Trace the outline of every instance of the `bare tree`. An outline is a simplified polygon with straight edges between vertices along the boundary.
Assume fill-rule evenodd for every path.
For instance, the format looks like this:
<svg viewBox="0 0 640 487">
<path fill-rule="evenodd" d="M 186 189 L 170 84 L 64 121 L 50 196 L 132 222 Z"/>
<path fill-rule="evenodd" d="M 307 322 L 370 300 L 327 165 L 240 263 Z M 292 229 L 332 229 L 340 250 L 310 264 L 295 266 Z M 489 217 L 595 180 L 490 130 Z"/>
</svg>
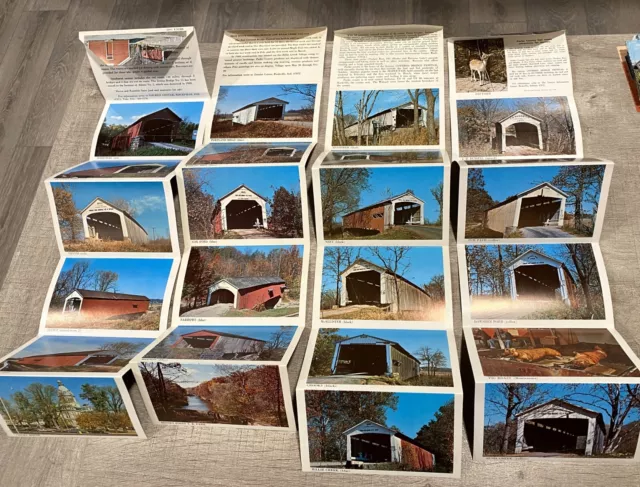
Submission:
<svg viewBox="0 0 640 487">
<path fill-rule="evenodd" d="M 129 358 L 135 356 L 139 351 L 139 347 L 132 342 L 128 342 L 123 340 L 104 344 L 100 348 L 100 350 L 105 351 L 111 351 L 115 352 L 122 358 Z"/>
<path fill-rule="evenodd" d="M 441 225 L 443 216 L 443 182 L 439 182 L 437 185 L 430 189 L 431 194 L 438 204 L 439 208 L 439 213 L 438 217 L 437 224 Z"/>
<path fill-rule="evenodd" d="M 358 126 L 357 135 L 357 145 L 362 145 L 362 138 L 364 126 L 374 107 L 377 98 L 380 92 L 379 90 L 370 90 L 372 91 L 363 90 L 360 100 L 354 105 L 357 113 L 357 122 Z M 368 137 L 367 139 L 367 146 L 368 144 Z"/>
<path fill-rule="evenodd" d="M 340 301 L 341 277 L 342 272 L 354 263 L 359 257 L 360 248 L 354 247 L 326 247 L 325 252 L 323 266 L 323 272 L 328 276 L 335 279 L 335 291 L 336 295 L 335 300 L 335 305 L 339 307 Z"/>
<path fill-rule="evenodd" d="M 438 144 L 438 137 L 436 132 L 435 113 L 435 107 L 439 94 L 437 90 L 429 89 L 425 89 L 424 92 L 425 92 L 427 113 L 426 127 L 428 144 Z"/>
<path fill-rule="evenodd" d="M 400 287 L 400 278 L 410 268 L 410 263 L 408 260 L 408 255 L 411 249 L 410 247 L 400 246 L 395 246 L 393 247 L 370 247 L 370 252 L 381 262 L 383 267 L 393 276 L 395 295 L 396 293 L 396 302 L 399 309 L 401 296 Z"/>
<path fill-rule="evenodd" d="M 103 270 L 99 270 L 94 275 L 94 290 L 102 292 L 117 292 L 117 282 L 119 277 L 118 273 L 111 271 Z"/>
<path fill-rule="evenodd" d="M 345 123 L 344 114 L 344 106 L 343 95 L 342 91 L 336 91 L 336 97 L 334 111 L 334 119 L 335 121 L 333 129 L 338 145 L 342 146 L 346 145 Z"/>
<path fill-rule="evenodd" d="M 420 129 L 419 124 L 419 118 L 420 98 L 426 90 L 418 89 L 408 90 L 407 91 L 410 99 L 413 106 L 413 121 L 414 133 L 417 135 Z"/>
</svg>

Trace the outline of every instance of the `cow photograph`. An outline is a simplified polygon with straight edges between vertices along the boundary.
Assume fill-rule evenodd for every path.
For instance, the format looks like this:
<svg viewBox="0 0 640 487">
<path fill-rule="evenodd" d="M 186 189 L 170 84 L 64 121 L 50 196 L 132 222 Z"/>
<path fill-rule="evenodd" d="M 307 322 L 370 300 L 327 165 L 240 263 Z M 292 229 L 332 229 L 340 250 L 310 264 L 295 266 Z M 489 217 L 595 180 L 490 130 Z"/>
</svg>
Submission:
<svg viewBox="0 0 640 487">
<path fill-rule="evenodd" d="M 278 361 L 282 360 L 296 332 L 296 326 L 180 326 L 175 328 L 155 346 L 144 355 L 144 359 L 176 359 L 209 360 L 257 361 Z"/>
<path fill-rule="evenodd" d="M 220 86 L 218 93 L 211 128 L 211 139 L 291 139 L 312 138 L 317 84 L 285 84 L 283 85 L 244 85 Z"/>
<path fill-rule="evenodd" d="M 56 175 L 55 179 L 115 179 L 130 178 L 134 179 L 143 178 L 163 178 L 173 173 L 180 161 L 179 159 L 171 160 L 122 160 L 120 159 L 116 161 L 110 160 L 92 160 L 71 168 L 60 174 Z"/>
<path fill-rule="evenodd" d="M 429 473 L 433 472 L 452 473 L 454 458 L 454 415 L 455 403 L 454 394 L 405 392 L 396 393 L 386 392 L 321 390 L 306 390 L 304 394 L 306 418 L 306 430 L 310 467 L 318 469 L 343 469 Z"/>
<path fill-rule="evenodd" d="M 194 149 L 196 144 L 204 105 L 203 101 L 186 101 L 182 102 L 142 103 L 111 103 L 104 117 L 96 142 L 95 157 L 115 156 L 119 157 L 164 156 L 184 157 Z"/>
<path fill-rule="evenodd" d="M 444 191 L 444 168 L 441 166 L 421 167 L 337 167 L 323 168 L 319 170 L 321 197 L 321 205 L 324 239 L 331 240 L 437 240 L 442 238 Z"/>
<path fill-rule="evenodd" d="M 174 362 L 161 362 L 143 361 L 138 364 L 139 370 L 158 421 L 277 427 L 287 428 L 288 423 L 283 390 L 278 366 L 273 365 L 221 364 L 201 364 Z"/>
<path fill-rule="evenodd" d="M 307 384 L 389 385 L 453 387 L 453 379 L 449 354 L 449 345 L 446 331 L 439 330 L 365 329 L 341 328 L 320 328 L 317 335 L 311 364 L 307 380 Z"/>
<path fill-rule="evenodd" d="M 439 122 L 439 90 L 435 88 L 415 89 L 337 91 L 334 103 L 332 142 L 333 146 L 419 146 L 438 145 L 440 129 Z"/>
<path fill-rule="evenodd" d="M 332 246 L 324 248 L 320 303 L 320 320 L 368 320 L 443 321 L 445 314 L 445 284 L 442 247 L 409 247 L 405 246 L 381 247 Z"/>
<path fill-rule="evenodd" d="M 603 292 L 597 263 L 593 248 L 590 244 L 547 244 L 539 245 L 519 244 L 515 245 L 502 244 L 498 245 L 467 245 L 465 249 L 471 319 L 565 320 L 602 320 L 606 318 Z"/>
<path fill-rule="evenodd" d="M 183 178 L 190 239 L 195 240 L 286 238 L 303 238 L 303 218 L 299 167 L 295 166 L 239 167 L 212 167 L 184 169 L 182 173 Z"/>
<path fill-rule="evenodd" d="M 469 92 L 502 92 L 508 90 L 508 74 L 503 37 L 502 38 L 458 40 L 453 42 L 454 50 L 454 56 L 456 92 L 460 93 Z"/>
<path fill-rule="evenodd" d="M 172 252 L 171 234 L 164 186 L 162 182 L 94 182 L 66 181 L 50 183 L 51 197 L 56 212 L 58 227 L 64 250 L 68 252 Z"/>
<path fill-rule="evenodd" d="M 488 98 L 457 101 L 458 141 L 460 156 L 470 158 L 476 157 L 497 156 L 511 157 L 576 155 L 578 151 L 575 127 L 568 97 L 527 97 L 525 98 Z"/>
<path fill-rule="evenodd" d="M 484 376 L 493 377 L 591 377 L 595 376 L 610 377 L 640 377 L 640 372 L 628 354 L 609 330 L 588 328 L 473 328 L 473 337 Z"/>
<path fill-rule="evenodd" d="M 232 143 L 209 143 L 190 158 L 187 162 L 186 166 L 199 166 L 247 164 L 266 164 L 301 163 L 303 158 L 311 144 L 307 142 L 288 142 L 283 143 L 275 142 L 254 142 Z"/>
<path fill-rule="evenodd" d="M 246 246 L 224 247 L 192 247 L 186 263 L 180 303 L 179 314 L 181 318 L 265 317 L 272 318 L 298 316 L 299 312 L 302 273 L 303 247 L 299 245 L 292 246 Z"/>
<path fill-rule="evenodd" d="M 558 238 L 569 239 L 579 237 L 592 237 L 597 218 L 606 165 L 563 165 L 527 166 L 523 167 L 500 167 L 468 168 L 467 184 L 465 238 Z"/>
<path fill-rule="evenodd" d="M 130 360 L 152 342 L 151 338 L 92 337 L 88 336 L 66 336 L 43 335 L 4 359 L 0 364 L 0 371 L 19 372 L 78 372 L 101 373 L 116 373 L 129 364 Z"/>
<path fill-rule="evenodd" d="M 0 417 L 12 434 L 19 435 L 73 435 L 109 437 L 128 437 L 137 436 L 126 406 L 114 378 L 62 377 L 51 375 L 38 377 L 6 375 L 0 377 Z"/>
<path fill-rule="evenodd" d="M 68 328 L 91 329 L 156 331 L 160 329 L 161 311 L 173 264 L 173 259 L 85 258 L 72 258 L 66 257 L 55 282 L 46 315 L 46 329 Z"/>
<path fill-rule="evenodd" d="M 566 384 L 558 383 L 487 383 L 485 387 L 483 449 L 486 457 L 560 458 L 573 460 L 578 458 L 615 459 L 634 458 L 640 432 L 640 385 L 621 383 Z"/>
</svg>

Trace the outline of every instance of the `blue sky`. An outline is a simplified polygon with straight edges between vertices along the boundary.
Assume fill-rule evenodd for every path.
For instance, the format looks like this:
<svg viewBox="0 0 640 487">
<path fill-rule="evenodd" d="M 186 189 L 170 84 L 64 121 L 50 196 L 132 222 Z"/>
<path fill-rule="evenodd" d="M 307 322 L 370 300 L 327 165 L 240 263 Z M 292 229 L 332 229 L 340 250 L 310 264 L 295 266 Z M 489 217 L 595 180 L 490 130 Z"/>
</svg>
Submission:
<svg viewBox="0 0 640 487">
<path fill-rule="evenodd" d="M 593 384 L 574 384 L 570 387 L 566 384 L 540 384 L 539 387 L 548 392 L 544 402 L 554 399 L 562 399 L 581 407 L 602 413 L 605 424 L 608 424 L 610 417 L 607 412 L 610 408 L 605 401 L 600 402 L 602 409 L 598 408 L 589 403 L 594 403 L 592 391 Z M 499 422 L 504 422 L 504 413 L 493 413 L 486 400 L 493 397 L 499 400 L 501 396 L 498 392 L 499 384 L 487 383 L 485 393 L 485 424 L 490 425 Z M 640 419 L 640 412 L 636 409 L 630 412 L 624 424 Z M 576 393 L 589 395 L 591 397 L 582 396 L 566 397 Z M 603 396 L 600 391 L 597 396 Z M 582 403 L 578 401 L 585 401 Z"/>
<path fill-rule="evenodd" d="M 166 345 L 172 345 L 177 342 L 182 334 L 205 330 L 215 332 L 221 332 L 233 334 L 266 341 L 269 341 L 272 333 L 280 330 L 280 326 L 191 326 L 183 326 L 177 328 L 168 336 L 162 342 Z M 295 327 L 286 327 L 289 332 L 289 338 L 292 338 L 296 331 Z"/>
<path fill-rule="evenodd" d="M 634 41 L 627 41 L 626 45 L 628 50 L 629 56 L 633 64 L 634 63 L 640 61 L 640 41 L 636 40 Z"/>
<path fill-rule="evenodd" d="M 101 198 L 109 202 L 120 199 L 128 201 L 137 211 L 135 218 L 148 233 L 150 238 L 154 237 L 152 229 L 155 227 L 155 236 L 169 238 L 169 228 L 164 189 L 162 182 L 66 182 L 64 183 L 52 183 L 53 188 L 67 186 L 71 191 L 74 202 L 79 212 L 83 209 L 97 197 Z"/>
<path fill-rule="evenodd" d="M 375 101 L 371 114 L 372 115 L 381 111 L 411 102 L 410 98 L 407 90 L 384 90 L 379 93 Z M 361 89 L 356 91 L 343 91 L 343 106 L 344 114 L 357 116 L 357 111 L 355 107 L 356 103 L 361 99 L 362 93 Z M 435 111 L 435 118 L 439 119 L 439 105 L 436 98 Z M 419 105 L 426 106 L 425 94 L 421 94 Z M 438 89 L 433 89 L 434 93 L 437 97 Z"/>
<path fill-rule="evenodd" d="M 65 174 L 71 174 L 75 172 L 93 169 L 99 169 L 129 165 L 150 164 L 162 164 L 166 166 L 175 167 L 180 161 L 180 159 L 172 160 L 129 160 L 121 159 L 116 161 L 97 160 L 89 161 L 81 165 L 65 171 Z M 137 175 L 133 174 L 129 177 L 134 177 Z"/>
<path fill-rule="evenodd" d="M 121 104 L 117 103 L 111 104 L 107 112 L 104 122 L 107 125 L 123 125 L 127 126 L 133 123 L 140 118 L 167 107 L 184 120 L 198 124 L 201 118 L 204 102 L 192 102 L 177 102 L 147 103 L 125 103 Z"/>
<path fill-rule="evenodd" d="M 69 336 L 48 336 L 46 335 L 41 337 L 33 343 L 13 356 L 13 357 L 18 358 L 36 355 L 62 353 L 77 351 L 83 351 L 98 350 L 103 345 L 116 342 L 126 341 L 138 345 L 138 352 L 153 341 L 153 338 L 132 338 L 110 337 Z"/>
<path fill-rule="evenodd" d="M 428 283 L 432 277 L 439 274 L 443 274 L 443 257 L 441 247 L 412 247 L 405 258 L 405 262 L 410 262 L 409 268 L 401 274 L 402 276 L 418 286 Z M 360 249 L 360 257 L 369 261 L 379 266 L 382 264 L 378 258 L 371 254 L 369 247 L 355 247 Z M 333 277 L 329 276 L 323 271 L 323 286 L 330 288 L 335 288 L 335 283 Z M 382 246 L 383 255 L 389 255 L 389 252 Z"/>
<path fill-rule="evenodd" d="M 97 386 L 116 386 L 115 382 L 113 378 L 84 378 L 66 377 L 58 378 L 49 376 L 33 377 L 0 376 L 0 397 L 7 400 L 11 400 L 11 395 L 16 392 L 23 391 L 23 389 L 32 383 L 40 383 L 46 385 L 50 385 L 56 388 L 58 387 L 57 380 L 61 380 L 64 386 L 68 388 L 76 396 L 76 400 L 81 404 L 91 404 L 87 401 L 83 401 L 80 397 L 82 385 L 88 383 Z"/>
<path fill-rule="evenodd" d="M 225 364 L 220 366 L 213 364 L 182 364 L 186 372 L 175 379 L 178 384 L 186 388 L 192 387 L 216 377 L 224 377 L 237 370 L 249 370 L 258 367 L 257 365 L 233 365 Z M 167 375 L 173 378 L 172 374 L 168 373 Z"/>
<path fill-rule="evenodd" d="M 287 142 L 261 142 L 259 143 L 210 143 L 202 148 L 196 155 L 196 157 L 206 155 L 224 153 L 232 151 L 237 148 L 267 147 L 265 148 L 274 147 L 282 147 L 284 146 L 293 148 L 303 153 L 311 143 Z"/>
<path fill-rule="evenodd" d="M 297 110 L 307 106 L 311 103 L 308 99 L 300 95 L 294 94 L 283 93 L 282 85 L 249 85 L 245 86 L 232 86 L 220 87 L 227 89 L 227 94 L 224 100 L 218 103 L 215 108 L 216 112 L 225 113 L 231 113 L 241 108 L 246 105 L 272 97 L 276 98 L 289 102 L 285 107 L 285 111 Z M 317 85 L 306 85 L 302 84 L 299 86 L 310 86 L 315 88 Z M 283 85 L 287 87 L 293 85 Z"/>
<path fill-rule="evenodd" d="M 418 349 L 424 346 L 428 346 L 435 350 L 440 349 L 446 357 L 447 363 L 442 367 L 447 367 L 450 365 L 449 358 L 449 349 L 446 331 L 440 330 L 413 330 L 391 329 L 360 329 L 342 328 L 337 330 L 339 335 L 344 336 L 353 337 L 364 334 L 396 342 L 398 343 L 410 353 L 415 355 Z"/>
<path fill-rule="evenodd" d="M 502 110 L 517 111 L 519 103 L 535 103 L 538 98 L 530 97 L 524 97 L 522 98 L 504 98 L 500 99 L 501 103 L 499 108 Z M 481 100 L 457 100 L 457 108 L 472 106 L 476 106 Z M 550 109 L 560 109 L 561 105 L 554 100 L 554 97 L 544 97 Z"/>
<path fill-rule="evenodd" d="M 438 220 L 439 212 L 439 206 L 429 190 L 443 180 L 443 167 L 395 167 L 391 168 L 369 168 L 371 175 L 369 179 L 370 190 L 360 193 L 360 207 L 364 207 L 382 200 L 388 197 L 387 188 L 393 197 L 403 193 L 409 189 L 413 190 L 414 195 L 425 202 L 424 212 L 426 218 L 430 221 Z"/>
<path fill-rule="evenodd" d="M 209 182 L 203 189 L 207 192 L 214 195 L 217 200 L 243 184 L 266 199 L 273 196 L 274 190 L 282 186 L 293 192 L 300 192 L 300 183 L 298 166 L 271 166 L 249 167 L 235 166 L 237 167 L 211 167 L 187 170 L 195 173 Z"/>
<path fill-rule="evenodd" d="M 494 200 L 498 202 L 516 194 L 529 189 L 543 182 L 550 182 L 559 171 L 562 166 L 536 166 L 534 167 L 488 167 L 482 169 L 485 181 L 485 188 Z M 583 209 L 590 213 L 594 211 L 594 205 L 583 200 Z M 572 211 L 574 209 L 567 206 L 567 210 Z"/>
<path fill-rule="evenodd" d="M 95 259 L 67 258 L 62 268 L 62 272 L 69 270 L 77 262 L 88 262 L 90 271 L 106 270 L 118 273 L 117 291 L 125 294 L 137 294 L 146 296 L 151 299 L 163 299 L 172 263 L 172 259 Z"/>
<path fill-rule="evenodd" d="M 411 438 L 415 437 L 421 427 L 433 419 L 435 412 L 442 406 L 455 398 L 453 394 L 403 393 L 395 393 L 398 398 L 398 408 L 394 411 L 388 408 L 387 413 L 387 420 L 386 424 L 388 427 L 395 426 L 399 428 L 401 432 Z"/>
</svg>

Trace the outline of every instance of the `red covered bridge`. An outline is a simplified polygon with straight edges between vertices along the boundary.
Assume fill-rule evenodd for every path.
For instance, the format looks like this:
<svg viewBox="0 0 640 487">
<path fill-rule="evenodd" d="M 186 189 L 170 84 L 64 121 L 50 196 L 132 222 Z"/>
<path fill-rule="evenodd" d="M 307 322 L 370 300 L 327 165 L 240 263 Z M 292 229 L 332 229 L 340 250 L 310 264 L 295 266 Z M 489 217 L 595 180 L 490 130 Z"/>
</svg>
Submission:
<svg viewBox="0 0 640 487">
<path fill-rule="evenodd" d="M 121 316 L 141 314 L 149 310 L 150 300 L 147 296 L 89 290 L 81 289 L 75 289 L 65 300 L 63 313 L 78 313 L 84 316 L 104 318 L 111 318 Z"/>
<path fill-rule="evenodd" d="M 286 287 L 285 281 L 279 277 L 231 277 L 218 280 L 210 286 L 208 291 L 207 304 L 212 305 L 223 303 L 231 303 L 235 309 L 253 309 L 258 306 L 262 305 L 267 308 L 273 308 L 281 299 Z"/>
<path fill-rule="evenodd" d="M 53 367 L 76 366 L 82 365 L 89 366 L 97 366 L 110 364 L 118 358 L 118 353 L 111 351 L 95 350 L 89 351 L 79 351 L 47 354 L 35 355 L 19 358 L 12 361 L 20 365 L 32 365 L 44 367 Z"/>
<path fill-rule="evenodd" d="M 183 120 L 169 108 L 164 108 L 155 112 L 142 117 L 127 127 L 111 139 L 110 145 L 112 150 L 136 150 L 142 142 L 157 142 L 172 143 L 178 136 L 180 124 Z"/>
</svg>

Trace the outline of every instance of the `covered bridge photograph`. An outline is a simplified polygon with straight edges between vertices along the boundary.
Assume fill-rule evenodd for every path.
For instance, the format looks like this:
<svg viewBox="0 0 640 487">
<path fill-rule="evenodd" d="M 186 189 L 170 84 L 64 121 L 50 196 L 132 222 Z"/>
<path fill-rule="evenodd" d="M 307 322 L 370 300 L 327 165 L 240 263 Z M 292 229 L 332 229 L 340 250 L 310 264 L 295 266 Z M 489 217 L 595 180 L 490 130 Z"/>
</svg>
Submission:
<svg viewBox="0 0 640 487">
<path fill-rule="evenodd" d="M 606 165 L 579 163 L 574 165 L 512 166 L 468 168 L 465 233 L 465 238 L 561 238 L 592 237 L 598 215 L 598 210 Z"/>
<path fill-rule="evenodd" d="M 173 172 L 180 161 L 176 160 L 147 160 L 143 161 L 129 160 L 120 160 L 116 161 L 102 160 L 93 160 L 74 167 L 56 176 L 56 178 L 65 179 L 77 179 L 102 178 L 106 179 L 127 178 L 162 178 L 167 176 Z"/>
<path fill-rule="evenodd" d="M 451 473 L 453 469 L 454 431 L 454 394 L 444 393 L 433 394 L 422 392 L 390 392 L 320 389 L 307 389 L 304 393 L 306 413 L 306 428 L 310 467 L 320 469 L 343 469 L 347 468 L 378 471 L 431 472 Z"/>
<path fill-rule="evenodd" d="M 351 264 L 345 266 L 341 261 L 337 264 L 331 253 L 342 252 L 342 248 L 325 249 L 323 272 L 323 282 L 324 296 L 321 302 L 321 319 L 376 319 L 387 320 L 402 319 L 422 321 L 437 321 L 444 311 L 444 302 L 442 260 L 442 249 L 427 247 L 367 247 L 361 248 L 355 247 L 351 252 L 361 251 Z M 336 292 L 334 306 L 331 295 L 332 292 Z"/>
<path fill-rule="evenodd" d="M 296 326 L 262 326 L 203 326 L 199 327 L 181 326 L 173 330 L 145 355 L 144 359 L 179 359 L 212 360 L 265 361 L 278 361 L 282 359 L 296 332 Z"/>
<path fill-rule="evenodd" d="M 188 168 L 183 171 L 184 187 L 190 236 L 191 240 L 289 238 L 303 237 L 302 201 L 299 168 L 295 166 L 280 167 L 276 166 L 244 167 L 239 165 L 230 167 L 214 167 Z"/>
<path fill-rule="evenodd" d="M 209 143 L 187 161 L 186 166 L 229 164 L 238 164 L 300 163 L 310 145 L 308 142 L 288 142 L 254 142 L 232 143 Z"/>
<path fill-rule="evenodd" d="M 321 328 L 315 338 L 314 353 L 307 382 L 317 384 L 401 385 L 412 386 L 454 386 L 449 361 L 449 346 L 446 332 L 439 330 L 409 330 L 329 328 Z"/>
<path fill-rule="evenodd" d="M 182 299 L 180 305 L 180 316 L 189 317 L 289 317 L 298 315 L 302 269 L 302 248 L 298 246 L 261 246 L 200 247 L 193 247 L 190 252 L 182 288 Z"/>
<path fill-rule="evenodd" d="M 438 145 L 439 137 L 439 91 L 435 89 L 413 89 L 409 90 L 378 90 L 336 91 L 333 125 L 333 146 L 375 146 L 408 145 Z"/>
<path fill-rule="evenodd" d="M 172 252 L 172 247 L 165 191 L 162 181 L 154 181 L 126 182 L 105 180 L 97 181 L 67 180 L 50 182 L 51 197 L 55 206 L 58 222 L 58 227 L 65 250 L 71 252 Z"/>
<path fill-rule="evenodd" d="M 111 66 L 165 63 L 171 54 L 175 51 L 186 38 L 186 31 L 174 31 L 165 33 L 159 31 L 144 35 L 140 34 L 136 36 L 124 33 L 120 34 L 112 33 L 105 35 L 91 35 L 85 37 L 85 44 L 88 50 L 103 64 Z"/>
<path fill-rule="evenodd" d="M 462 157 L 509 156 L 575 155 L 577 151 L 576 134 L 570 106 L 567 97 L 525 97 L 521 98 L 491 98 L 457 101 L 458 137 L 459 152 Z"/>
<path fill-rule="evenodd" d="M 419 166 L 411 167 L 324 167 L 319 170 L 321 206 L 324 238 L 328 240 L 336 239 L 413 240 L 432 240 L 442 238 L 442 226 L 444 195 L 444 171 L 442 166 Z"/>
<path fill-rule="evenodd" d="M 160 312 L 174 260 L 169 258 L 157 259 L 103 258 L 98 259 L 74 258 L 67 258 L 59 272 L 50 302 L 46 320 L 46 328 L 126 329 L 131 330 L 159 330 Z"/>
<path fill-rule="evenodd" d="M 95 157 L 114 156 L 174 156 L 183 157 L 194 149 L 204 104 L 201 100 L 187 102 L 155 103 L 112 103 L 105 114 L 99 133 L 95 151 Z"/>
<path fill-rule="evenodd" d="M 467 246 L 466 251 L 472 319 L 605 319 L 604 299 L 596 260 L 591 244 L 503 245 Z"/>
<path fill-rule="evenodd" d="M 218 93 L 211 129 L 211 139 L 253 138 L 284 139 L 311 138 L 313 130 L 313 123 L 317 84 L 287 84 L 285 85 L 243 85 L 221 86 Z"/>
</svg>

